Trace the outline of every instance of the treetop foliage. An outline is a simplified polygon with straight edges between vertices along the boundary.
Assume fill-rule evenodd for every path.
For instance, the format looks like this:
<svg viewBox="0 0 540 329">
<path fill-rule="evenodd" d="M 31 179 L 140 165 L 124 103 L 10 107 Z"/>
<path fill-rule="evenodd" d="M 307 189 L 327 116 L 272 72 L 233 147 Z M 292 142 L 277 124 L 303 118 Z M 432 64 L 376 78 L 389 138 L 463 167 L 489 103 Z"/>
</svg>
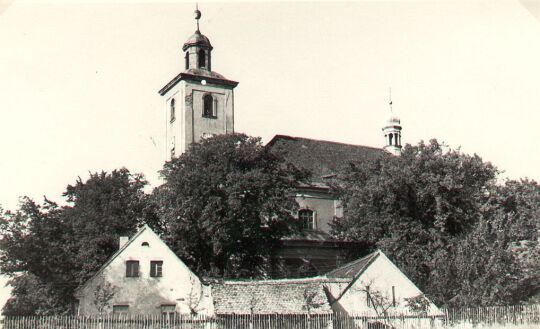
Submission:
<svg viewBox="0 0 540 329">
<path fill-rule="evenodd" d="M 159 208 L 159 215 L 168 233 L 167 238 L 174 251 L 199 273 L 205 275 L 233 277 L 264 277 L 268 275 L 269 259 L 281 237 L 296 231 L 298 224 L 294 216 L 297 206 L 293 192 L 299 181 L 307 177 L 306 173 L 286 163 L 280 155 L 269 151 L 261 143 L 260 138 L 255 138 L 240 134 L 232 134 L 213 137 L 192 145 L 188 152 L 166 163 L 161 173 L 166 182 L 154 192 Z"/>
<path fill-rule="evenodd" d="M 437 303 L 456 306 L 477 304 L 510 303 L 526 300 L 539 286 L 539 275 L 531 275 L 531 259 L 536 259 L 539 218 L 539 188 L 537 183 L 532 181 L 508 181 L 503 185 L 497 183 L 499 170 L 476 155 L 468 155 L 432 140 L 428 143 L 422 142 L 415 146 L 406 145 L 400 157 L 384 156 L 370 162 L 352 163 L 338 175 L 333 187 L 335 192 L 344 203 L 344 219 L 334 221 L 333 232 L 337 238 L 367 243 L 372 246 L 383 249 L 415 283 Z M 515 244 L 526 239 L 528 261 L 518 261 Z"/>
<path fill-rule="evenodd" d="M 4 314 L 55 314 L 69 312 L 75 288 L 91 276 L 118 248 L 119 236 L 132 235 L 143 222 L 154 226 L 157 221 L 149 202 L 149 196 L 142 192 L 146 182 L 141 175 L 131 173 L 125 168 L 110 172 L 92 173 L 84 183 L 79 177 L 74 185 L 68 185 L 64 194 L 69 205 L 60 206 L 46 198 L 41 206 L 29 198 L 22 198 L 19 209 L 13 213 L 8 211 L 0 215 L 0 229 L 3 233 L 0 239 L 0 263 L 3 273 L 10 276 L 13 288 L 13 296 L 8 302 L 4 310 Z"/>
</svg>

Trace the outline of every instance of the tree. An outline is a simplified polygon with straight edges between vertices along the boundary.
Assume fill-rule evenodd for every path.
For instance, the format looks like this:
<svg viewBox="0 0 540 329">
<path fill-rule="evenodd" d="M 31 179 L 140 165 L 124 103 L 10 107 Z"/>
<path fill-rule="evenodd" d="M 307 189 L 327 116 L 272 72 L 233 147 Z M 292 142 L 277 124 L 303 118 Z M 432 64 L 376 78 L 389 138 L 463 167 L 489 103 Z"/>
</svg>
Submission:
<svg viewBox="0 0 540 329">
<path fill-rule="evenodd" d="M 101 275 L 97 284 L 94 289 L 94 293 L 93 303 L 101 316 L 105 310 L 106 310 L 117 291 L 117 287 L 113 285 L 109 282 Z"/>
<path fill-rule="evenodd" d="M 427 144 L 422 142 L 415 146 L 406 145 L 400 157 L 382 156 L 371 162 L 353 163 L 339 174 L 334 185 L 335 192 L 343 202 L 344 210 L 344 219 L 335 221 L 333 232 L 337 238 L 364 242 L 371 246 L 383 249 L 399 266 L 405 273 L 437 302 L 442 303 L 455 296 L 460 285 L 451 275 L 456 269 L 452 262 L 453 248 L 462 237 L 472 230 L 483 217 L 483 210 L 496 183 L 497 169 L 477 156 L 470 156 L 442 145 L 433 139 Z M 433 276 L 438 274 L 438 280 L 434 280 Z"/>
<path fill-rule="evenodd" d="M 13 297 L 4 308 L 4 313 L 13 315 L 34 314 L 50 314 L 67 313 L 71 310 L 74 289 L 92 275 L 118 248 L 118 240 L 120 236 L 133 234 L 138 226 L 146 222 L 153 226 L 158 225 L 148 196 L 143 191 L 146 182 L 141 175 L 131 174 L 126 168 L 110 172 L 92 173 L 89 179 L 84 182 L 79 178 L 74 185 L 68 185 L 64 194 L 69 204 L 62 207 L 46 198 L 42 206 L 27 198 L 21 199 L 20 208 L 15 212 L 5 212 L 0 219 L 0 228 L 3 233 L 0 239 L 0 266 L 5 274 L 10 275 L 13 288 Z"/>
<path fill-rule="evenodd" d="M 269 152 L 261 143 L 260 139 L 240 134 L 231 134 L 204 139 L 199 143 L 192 144 L 186 153 L 166 163 L 161 173 L 166 182 L 153 193 L 160 207 L 159 212 L 167 231 L 167 240 L 174 251 L 192 268 L 202 275 L 233 277 L 259 277 L 268 275 L 273 251 L 282 237 L 294 231 L 298 224 L 294 216 L 297 207 L 293 191 L 300 179 L 306 177 L 305 173 L 288 164 L 277 154 Z"/>
</svg>

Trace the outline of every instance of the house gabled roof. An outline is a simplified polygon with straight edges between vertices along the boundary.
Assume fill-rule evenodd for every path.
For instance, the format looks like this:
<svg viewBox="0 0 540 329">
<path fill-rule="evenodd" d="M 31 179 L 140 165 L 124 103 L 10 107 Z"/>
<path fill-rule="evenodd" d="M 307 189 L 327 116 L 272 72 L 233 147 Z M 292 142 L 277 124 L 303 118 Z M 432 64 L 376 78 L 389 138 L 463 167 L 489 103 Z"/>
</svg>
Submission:
<svg viewBox="0 0 540 329">
<path fill-rule="evenodd" d="M 313 174 L 313 183 L 319 183 L 324 182 L 325 178 L 331 177 L 337 173 L 339 169 L 351 162 L 358 161 L 367 161 L 375 159 L 382 156 L 388 156 L 389 154 L 381 148 L 349 144 L 282 135 L 275 135 L 267 145 L 268 148 L 283 152 L 286 160 L 298 167 L 310 170 Z"/>
<path fill-rule="evenodd" d="M 129 238 L 130 239 L 110 257 L 109 258 L 99 269 L 95 274 L 78 287 L 75 290 L 75 295 L 76 295 L 91 281 L 100 274 L 101 274 L 106 267 L 119 255 L 139 236 L 147 229 L 151 229 L 145 224 L 144 226 L 135 233 L 133 237 Z"/>
<path fill-rule="evenodd" d="M 326 276 L 332 278 L 342 278 L 355 279 L 361 275 L 373 262 L 380 255 L 380 251 L 378 250 L 374 252 L 369 254 L 368 255 L 344 265 L 327 273 Z"/>
<path fill-rule="evenodd" d="M 330 279 L 319 277 L 314 278 L 250 281 L 228 281 L 212 285 L 212 294 L 214 301 L 215 313 L 223 315 L 230 314 L 273 314 L 277 313 L 284 314 L 329 314 L 333 313 L 324 289 L 323 283 L 328 282 Z"/>
<path fill-rule="evenodd" d="M 341 291 L 338 297 L 333 300 L 332 304 L 341 299 L 345 294 L 355 283 L 360 277 L 367 269 L 379 256 L 382 252 L 378 250 L 374 252 L 352 262 L 346 264 L 334 270 L 327 273 L 325 277 L 332 278 L 342 278 L 350 280 L 346 288 Z"/>
<path fill-rule="evenodd" d="M 120 248 L 99 268 L 94 275 L 85 281 L 85 282 L 75 289 L 75 297 L 83 290 L 85 286 L 95 278 L 99 276 L 118 256 L 122 254 L 122 252 L 126 249 L 141 235 L 147 230 L 151 232 L 152 234 L 156 235 L 158 241 L 166 246 L 166 244 L 161 239 L 149 226 L 145 224 L 145 225 L 138 230 L 132 237 L 130 237 L 128 241 Z M 188 271 L 190 271 L 193 276 L 197 277 L 180 259 L 175 253 L 171 251 L 177 258 L 180 263 L 183 264 Z"/>
</svg>

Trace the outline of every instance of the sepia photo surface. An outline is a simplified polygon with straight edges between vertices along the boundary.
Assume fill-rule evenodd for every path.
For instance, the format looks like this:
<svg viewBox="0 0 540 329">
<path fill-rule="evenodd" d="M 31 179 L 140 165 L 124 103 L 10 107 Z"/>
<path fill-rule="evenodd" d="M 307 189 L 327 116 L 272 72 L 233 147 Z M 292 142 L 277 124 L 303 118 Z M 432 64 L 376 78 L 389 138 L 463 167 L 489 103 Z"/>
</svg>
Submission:
<svg viewBox="0 0 540 329">
<path fill-rule="evenodd" d="M 171 154 L 171 141 L 167 131 L 170 119 L 168 100 L 159 91 L 185 69 L 186 62 L 183 45 L 198 28 L 212 44 L 211 70 L 238 84 L 234 89 L 233 131 L 260 137 L 265 144 L 278 135 L 380 148 L 389 144 L 383 130 L 389 117 L 400 118 L 400 141 L 403 146 L 433 139 L 469 154 L 476 154 L 502 171 L 499 180 L 527 178 L 538 181 L 540 164 L 540 3 L 534 0 L 498 1 L 436 1 L 264 2 L 202 2 L 197 4 L 201 19 L 194 19 L 195 3 L 180 1 L 153 2 L 0 0 L 0 209 L 16 211 L 21 196 L 28 196 L 40 204 L 44 197 L 64 205 L 62 193 L 79 178 L 85 180 L 92 173 L 127 167 L 132 173 L 142 173 L 149 182 L 148 191 L 164 182 L 158 174 Z M 1 279 L 0 305 L 9 297 L 9 290 Z"/>
</svg>

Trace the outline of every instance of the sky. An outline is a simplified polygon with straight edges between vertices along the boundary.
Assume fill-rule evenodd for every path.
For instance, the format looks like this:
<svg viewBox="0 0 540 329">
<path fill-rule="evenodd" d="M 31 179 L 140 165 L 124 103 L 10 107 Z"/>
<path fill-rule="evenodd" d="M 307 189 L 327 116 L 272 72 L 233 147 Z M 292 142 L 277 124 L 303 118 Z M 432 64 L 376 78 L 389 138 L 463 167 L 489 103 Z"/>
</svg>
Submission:
<svg viewBox="0 0 540 329">
<path fill-rule="evenodd" d="M 329 3 L 325 2 L 201 2 L 201 32 L 210 38 L 213 46 L 212 68 L 227 78 L 241 82 L 235 90 L 235 131 L 261 137 L 267 143 L 275 133 L 378 147 L 384 146 L 381 128 L 389 114 L 389 91 L 391 87 L 394 112 L 401 117 L 403 144 L 436 138 L 469 154 L 475 153 L 504 171 L 503 177 L 540 179 L 540 154 L 537 150 L 540 134 L 540 4 L 536 1 L 380 1 Z M 0 204 L 5 209 L 16 210 L 19 197 L 26 195 L 41 203 L 44 195 L 60 203 L 67 185 L 88 177 L 90 172 L 126 167 L 131 171 L 144 174 L 152 187 L 160 184 L 159 173 L 165 159 L 165 105 L 157 91 L 183 70 L 182 44 L 195 30 L 193 2 L 108 2 L 0 0 Z"/>
</svg>

